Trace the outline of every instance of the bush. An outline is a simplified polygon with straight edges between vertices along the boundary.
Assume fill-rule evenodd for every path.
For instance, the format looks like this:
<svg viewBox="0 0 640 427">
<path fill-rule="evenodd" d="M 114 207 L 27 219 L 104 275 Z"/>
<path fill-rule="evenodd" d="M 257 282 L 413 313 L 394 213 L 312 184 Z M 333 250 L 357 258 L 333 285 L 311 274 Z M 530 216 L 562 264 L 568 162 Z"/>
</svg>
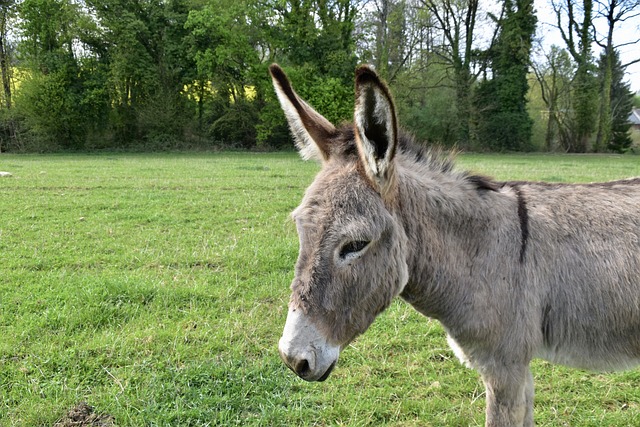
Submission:
<svg viewBox="0 0 640 427">
<path fill-rule="evenodd" d="M 256 108 L 255 102 L 247 100 L 240 100 L 229 104 L 227 108 L 223 110 L 222 114 L 213 120 L 208 130 L 208 135 L 216 142 L 244 148 L 250 148 L 256 144 L 256 124 L 258 120 L 258 112 Z"/>
<path fill-rule="evenodd" d="M 146 148 L 153 150 L 161 150 L 174 148 L 180 144 L 184 137 L 184 129 L 186 128 L 189 118 L 194 116 L 194 112 L 188 111 L 188 107 L 184 97 L 177 93 L 160 89 L 153 94 L 141 105 L 136 109 L 137 128 L 142 130 L 142 139 Z"/>
<path fill-rule="evenodd" d="M 24 142 L 22 135 L 24 128 L 24 118 L 19 115 L 15 109 L 0 109 L 0 152 L 11 151 L 9 152 L 25 151 Z"/>
</svg>

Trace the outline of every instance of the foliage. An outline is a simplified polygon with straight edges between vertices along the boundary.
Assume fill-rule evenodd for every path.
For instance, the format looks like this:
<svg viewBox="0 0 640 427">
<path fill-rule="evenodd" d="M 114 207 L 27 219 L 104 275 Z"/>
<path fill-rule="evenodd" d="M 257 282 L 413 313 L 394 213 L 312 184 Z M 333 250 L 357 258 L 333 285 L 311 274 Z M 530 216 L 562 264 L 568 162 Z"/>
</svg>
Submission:
<svg viewBox="0 0 640 427">
<path fill-rule="evenodd" d="M 193 116 L 190 107 L 183 96 L 175 91 L 168 90 L 166 87 L 161 87 L 155 92 L 149 95 L 145 101 L 138 106 L 136 113 L 136 128 L 144 130 L 142 133 L 142 138 L 147 148 L 154 151 L 179 147 L 184 137 L 184 131 L 189 121 L 189 117 Z"/>
<path fill-rule="evenodd" d="M 13 61 L 13 43 L 10 36 L 9 28 L 16 15 L 16 4 L 15 0 L 5 0 L 0 5 L 0 78 L 2 89 L 0 92 L 0 105 L 8 110 L 12 108 L 12 91 L 13 69 L 12 65 Z M 8 123 L 3 121 L 1 124 Z"/>
<path fill-rule="evenodd" d="M 476 106 L 480 120 L 478 135 L 481 145 L 497 151 L 525 151 L 531 148 L 531 131 L 533 123 L 526 109 L 528 86 L 527 76 L 531 49 L 536 23 L 532 0 L 505 0 L 502 19 L 500 21 L 500 31 L 496 43 L 487 54 L 491 60 L 492 78 L 481 82 L 477 91 Z"/>
<path fill-rule="evenodd" d="M 316 109 L 333 123 L 337 125 L 352 118 L 353 110 L 353 74 L 356 64 L 354 31 L 357 8 L 355 3 L 350 0 L 321 1 L 313 0 L 290 0 L 285 2 L 275 1 L 269 3 L 273 11 L 272 21 L 279 30 L 271 34 L 273 38 L 274 59 L 281 63 L 295 83 L 295 90 Z M 257 144 L 281 145 L 285 141 L 290 144 L 290 137 L 284 127 L 284 116 L 270 86 L 271 82 L 267 81 L 265 87 L 265 105 L 259 116 L 259 122 L 257 128 Z M 264 76 L 268 75 L 264 66 Z"/>
<path fill-rule="evenodd" d="M 127 146 L 140 141 L 153 142 L 182 139 L 188 110 L 180 93 L 185 83 L 189 81 L 190 70 L 194 61 L 184 54 L 185 23 L 189 9 L 185 0 L 175 0 L 164 2 L 149 1 L 145 3 L 145 7 L 131 7 L 131 3 L 118 0 L 92 0 L 90 4 L 98 19 L 99 27 L 106 30 L 96 29 L 96 37 L 101 37 L 102 42 L 95 42 L 92 46 L 98 58 L 106 63 L 109 70 L 108 89 L 113 107 L 110 119 L 111 130 L 116 146 Z M 153 120 L 154 116 L 162 120 Z"/>
<path fill-rule="evenodd" d="M 452 100 L 456 95 L 455 89 L 447 85 L 437 85 L 446 78 L 446 68 L 432 66 L 429 73 L 425 74 L 412 70 L 408 70 L 398 75 L 394 93 L 397 101 L 401 124 L 409 129 L 419 141 L 426 141 L 430 143 L 448 147 L 455 147 L 459 141 L 458 130 L 459 126 L 456 105 Z"/>
<path fill-rule="evenodd" d="M 286 67 L 290 77 L 295 83 L 295 89 L 297 93 L 319 112 L 335 125 L 339 125 L 346 121 L 352 120 L 354 100 L 352 85 L 345 85 L 342 79 L 329 76 L 319 76 L 314 66 L 309 63 L 302 67 L 292 68 Z M 284 115 L 279 104 L 276 100 L 275 94 L 270 93 L 266 99 L 270 101 L 262 112 L 258 129 L 260 142 L 278 146 L 276 141 L 289 141 L 290 137 L 287 129 L 283 127 L 284 121 Z"/>
<path fill-rule="evenodd" d="M 455 88 L 456 124 L 457 143 L 464 148 L 470 148 L 474 137 L 472 104 L 474 92 L 472 87 L 481 71 L 485 71 L 486 64 L 481 58 L 482 50 L 479 46 L 479 38 L 475 27 L 481 24 L 480 2 L 476 0 L 461 2 L 453 0 L 425 0 L 424 6 L 429 15 L 432 22 L 431 27 L 440 30 L 442 34 L 442 41 L 438 38 L 427 40 L 428 44 L 433 44 L 432 55 L 427 56 L 426 61 L 427 66 L 432 62 L 444 65 L 448 71 L 447 81 Z M 485 23 L 487 29 L 492 28 Z"/>
<path fill-rule="evenodd" d="M 278 62 L 287 70 L 300 94 L 336 124 L 352 119 L 353 71 L 358 62 L 372 62 L 396 95 L 402 123 L 414 130 L 419 138 L 449 146 L 485 150 L 530 150 L 531 119 L 527 118 L 527 74 L 535 17 L 529 0 L 504 0 L 502 17 L 491 16 L 492 5 L 483 0 L 460 2 L 452 0 L 373 0 L 365 5 L 355 0 L 241 0 L 231 3 L 221 0 L 145 0 L 133 3 L 123 0 L 11 0 L 0 5 L 0 66 L 3 84 L 0 120 L 0 149 L 35 151 L 108 148 L 159 150 L 194 146 L 291 147 L 291 141 L 268 75 L 268 64 Z M 566 68 L 570 89 L 551 110 L 545 148 L 587 151 L 597 120 L 596 88 L 605 77 L 597 73 L 591 53 L 593 0 L 553 0 L 573 64 Z M 24 84 L 17 85 L 14 69 L 25 70 Z M 602 114 L 597 135 L 609 121 Z M 598 13 L 603 14 L 604 3 L 598 2 Z"/>
<path fill-rule="evenodd" d="M 611 138 L 607 145 L 608 149 L 619 153 L 623 153 L 629 150 L 632 144 L 632 140 L 630 132 L 631 125 L 628 121 L 629 115 L 633 107 L 633 100 L 634 94 L 630 89 L 630 85 L 624 82 L 624 71 L 621 64 L 618 53 L 614 50 L 612 59 L 610 101 L 611 114 Z M 601 65 L 605 59 L 601 57 Z"/>
<path fill-rule="evenodd" d="M 250 22 L 255 21 L 255 10 L 252 4 L 238 1 L 230 6 L 227 2 L 217 1 L 208 4 L 200 10 L 191 12 L 184 26 L 189 32 L 189 48 L 195 59 L 198 81 L 210 81 L 215 90 L 201 93 L 203 100 L 199 107 L 201 111 L 201 126 L 206 127 L 207 135 L 217 142 L 249 147 L 255 143 L 255 128 L 260 104 L 247 96 L 247 88 L 252 82 L 253 73 L 259 65 L 258 50 L 259 30 L 251 26 Z"/>
<path fill-rule="evenodd" d="M 22 133 L 25 128 L 24 117 L 18 113 L 17 109 L 14 108 L 10 109 L 0 109 L 0 152 L 10 151 L 17 152 L 24 151 L 24 147 L 22 145 Z"/>
<path fill-rule="evenodd" d="M 550 49 L 544 56 L 544 62 L 531 64 L 540 90 L 540 95 L 546 107 L 547 118 L 544 148 L 548 151 L 554 151 L 560 149 L 567 152 L 573 138 L 567 130 L 571 125 L 571 101 L 572 79 L 575 74 L 575 67 L 567 51 L 553 44 Z"/>
<path fill-rule="evenodd" d="M 353 71 L 357 62 L 354 51 L 355 45 L 353 37 L 357 8 L 357 3 L 351 0 L 335 0 L 331 1 L 313 0 L 288 0 L 284 2 L 278 1 L 269 2 L 277 13 L 275 18 L 280 26 L 280 34 L 276 35 L 276 46 L 282 50 L 282 57 L 285 63 L 303 67 L 309 65 L 322 76 L 334 77 L 341 79 L 346 83 L 352 81 Z"/>
<path fill-rule="evenodd" d="M 94 78 L 82 72 L 73 54 L 73 44 L 72 29 L 77 23 L 75 5 L 61 0 L 25 0 L 20 5 L 22 21 L 21 26 L 24 36 L 21 52 L 28 59 L 27 63 L 31 71 L 21 85 L 20 90 L 14 97 L 17 113 L 23 117 L 34 145 L 42 150 L 59 148 L 76 149 L 83 146 L 87 133 L 88 126 L 94 122 L 99 109 L 105 106 L 104 99 L 95 98 L 90 90 L 85 91 L 85 77 Z M 79 114 L 78 107 L 84 107 L 86 115 Z"/>
<path fill-rule="evenodd" d="M 597 117 L 597 98 L 598 86 L 592 54 L 593 35 L 592 31 L 593 21 L 593 0 L 554 0 L 553 5 L 557 18 L 558 26 L 567 49 L 574 61 L 576 69 L 572 84 L 571 99 L 571 106 L 564 137 L 566 147 L 569 152 L 586 152 L 589 148 L 589 139 L 592 133 L 596 129 Z"/>
<path fill-rule="evenodd" d="M 249 83 L 248 79 L 251 68 L 258 63 L 258 54 L 254 45 L 253 34 L 250 22 L 253 18 L 249 15 L 251 11 L 244 2 L 236 2 L 232 3 L 215 1 L 196 11 L 191 11 L 184 27 L 190 31 L 189 37 L 191 51 L 194 56 L 199 76 L 207 78 L 217 89 L 217 96 L 234 101 L 245 97 L 244 87 Z"/>
<path fill-rule="evenodd" d="M 46 151 L 58 148 L 69 149 L 77 149 L 83 147 L 89 128 L 98 123 L 95 118 L 100 117 L 106 106 L 108 100 L 99 93 L 84 90 L 86 82 L 89 86 L 92 83 L 83 81 L 82 77 L 75 74 L 71 64 L 69 68 L 65 68 L 45 74 L 33 74 L 21 84 L 21 89 L 15 96 L 15 107 L 17 114 L 23 116 L 25 126 L 29 129 L 31 142 L 40 151 Z M 82 114 L 78 111 L 83 107 Z"/>
</svg>

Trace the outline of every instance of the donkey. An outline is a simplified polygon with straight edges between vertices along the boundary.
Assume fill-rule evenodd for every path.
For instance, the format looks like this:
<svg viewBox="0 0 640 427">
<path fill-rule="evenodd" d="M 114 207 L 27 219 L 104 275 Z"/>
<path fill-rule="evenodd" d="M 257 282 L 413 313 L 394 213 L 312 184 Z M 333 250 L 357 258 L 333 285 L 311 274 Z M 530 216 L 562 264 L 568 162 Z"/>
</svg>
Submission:
<svg viewBox="0 0 640 427">
<path fill-rule="evenodd" d="M 283 70 L 275 64 L 269 67 L 275 89 L 302 158 L 319 160 L 323 166 L 292 215 L 298 231 L 300 247 L 286 322 L 278 350 L 285 364 L 305 381 L 324 381 L 330 375 L 343 348 L 366 329 L 397 295 L 424 315 L 439 320 L 447 333 L 450 346 L 463 363 L 479 372 L 486 388 L 486 426 L 533 426 L 534 385 L 529 363 L 535 357 L 584 369 L 601 370 L 625 369 L 640 363 L 640 178 L 595 184 L 553 184 L 533 182 L 502 182 L 454 169 L 452 161 L 436 151 L 420 148 L 398 126 L 394 104 L 388 88 L 369 65 L 356 69 L 354 123 L 335 127 L 296 94 Z"/>
</svg>

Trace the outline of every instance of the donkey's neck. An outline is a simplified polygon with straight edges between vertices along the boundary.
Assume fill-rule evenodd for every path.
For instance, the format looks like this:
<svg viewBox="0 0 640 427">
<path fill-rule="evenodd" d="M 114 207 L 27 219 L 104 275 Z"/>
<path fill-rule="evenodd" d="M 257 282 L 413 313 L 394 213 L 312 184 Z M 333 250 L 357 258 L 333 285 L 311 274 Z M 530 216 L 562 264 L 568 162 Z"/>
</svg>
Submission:
<svg viewBox="0 0 640 427">
<path fill-rule="evenodd" d="M 493 280 L 495 266 L 506 262 L 517 263 L 520 244 L 517 193 L 512 187 L 502 187 L 489 181 L 479 182 L 479 178 L 457 171 L 430 170 L 428 166 L 409 160 L 398 164 L 398 194 L 400 207 L 397 214 L 403 225 L 408 241 L 407 263 L 409 268 L 409 281 L 400 295 L 423 314 L 440 320 L 446 325 L 447 317 L 456 315 L 460 309 L 460 304 L 471 303 L 475 289 L 481 292 L 484 284 L 479 282 Z"/>
</svg>

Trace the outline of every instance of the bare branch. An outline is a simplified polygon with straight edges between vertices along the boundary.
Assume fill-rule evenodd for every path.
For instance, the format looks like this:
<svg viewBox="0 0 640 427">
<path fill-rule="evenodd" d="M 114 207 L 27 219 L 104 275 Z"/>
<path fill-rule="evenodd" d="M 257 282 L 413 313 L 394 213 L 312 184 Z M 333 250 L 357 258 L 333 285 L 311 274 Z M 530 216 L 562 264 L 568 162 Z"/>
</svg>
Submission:
<svg viewBox="0 0 640 427">
<path fill-rule="evenodd" d="M 640 42 L 640 38 L 637 39 L 633 41 L 626 42 L 624 43 L 618 44 L 614 47 L 617 49 L 621 47 L 625 47 L 626 46 L 638 44 Z"/>
<path fill-rule="evenodd" d="M 564 27 L 562 24 L 562 16 L 564 3 L 558 3 L 554 0 L 552 0 L 552 7 L 556 15 L 557 28 L 560 32 L 561 37 L 567 46 L 569 52 L 576 60 L 579 56 L 575 44 L 573 36 L 573 29 L 577 24 L 574 19 L 573 8 L 571 0 L 566 0 L 566 4 L 567 6 L 566 11 L 569 22 L 567 24 L 568 32 L 566 32 Z"/>
<path fill-rule="evenodd" d="M 633 60 L 622 65 L 622 68 L 625 69 L 629 66 L 640 62 L 640 58 L 636 58 L 638 59 Z"/>
</svg>

